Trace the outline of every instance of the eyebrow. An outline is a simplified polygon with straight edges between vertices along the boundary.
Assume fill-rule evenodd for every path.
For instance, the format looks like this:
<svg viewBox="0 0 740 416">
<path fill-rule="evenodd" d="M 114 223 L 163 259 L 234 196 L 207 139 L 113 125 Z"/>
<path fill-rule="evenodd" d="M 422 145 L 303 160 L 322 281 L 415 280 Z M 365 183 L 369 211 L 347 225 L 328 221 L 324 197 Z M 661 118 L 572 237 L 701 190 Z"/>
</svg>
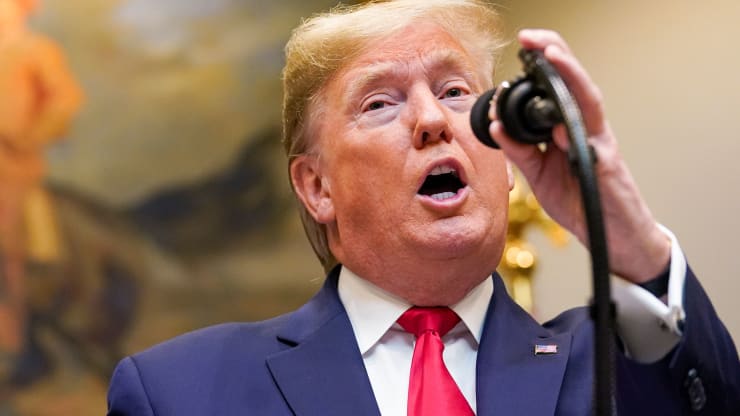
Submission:
<svg viewBox="0 0 740 416">
<path fill-rule="evenodd" d="M 472 85 L 477 82 L 474 70 L 466 63 L 470 61 L 470 58 L 460 52 L 448 49 L 426 51 L 422 57 L 422 62 L 428 73 L 433 74 L 444 71 L 461 76 Z M 356 97 L 365 91 L 384 80 L 390 79 L 397 76 L 398 64 L 402 60 L 388 60 L 372 63 L 363 67 L 355 68 L 352 72 L 362 70 L 361 74 L 346 89 L 345 97 L 350 98 Z"/>
</svg>

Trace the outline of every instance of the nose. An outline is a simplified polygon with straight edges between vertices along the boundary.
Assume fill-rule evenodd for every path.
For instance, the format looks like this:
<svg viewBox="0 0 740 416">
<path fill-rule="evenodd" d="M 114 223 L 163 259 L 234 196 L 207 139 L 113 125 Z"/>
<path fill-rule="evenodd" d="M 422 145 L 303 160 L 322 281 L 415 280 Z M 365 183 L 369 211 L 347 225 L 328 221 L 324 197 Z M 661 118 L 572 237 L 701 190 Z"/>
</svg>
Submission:
<svg viewBox="0 0 740 416">
<path fill-rule="evenodd" d="M 426 90 L 420 89 L 415 92 L 409 101 L 413 118 L 413 144 L 415 148 L 420 149 L 428 145 L 441 141 L 445 141 L 449 142 L 452 138 L 452 133 L 450 127 L 447 113 L 445 108 L 433 93 L 427 89 Z"/>
</svg>

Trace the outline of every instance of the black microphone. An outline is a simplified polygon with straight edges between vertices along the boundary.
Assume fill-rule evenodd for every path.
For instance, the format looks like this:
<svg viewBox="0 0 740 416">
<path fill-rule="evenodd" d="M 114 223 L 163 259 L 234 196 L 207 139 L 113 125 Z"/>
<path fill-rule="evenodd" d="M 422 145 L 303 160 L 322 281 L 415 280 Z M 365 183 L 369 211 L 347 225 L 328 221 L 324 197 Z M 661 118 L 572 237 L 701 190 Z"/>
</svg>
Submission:
<svg viewBox="0 0 740 416">
<path fill-rule="evenodd" d="M 592 147 L 588 144 L 587 135 L 580 108 L 556 69 L 547 61 L 541 51 L 522 49 L 519 56 L 524 65 L 524 75 L 511 83 L 505 82 L 499 88 L 483 93 L 471 109 L 470 119 L 472 130 L 482 143 L 495 148 L 499 147 L 489 133 L 490 120 L 488 116 L 491 105 L 495 106 L 496 118 L 501 121 L 508 135 L 519 142 L 535 144 L 552 140 L 552 127 L 562 121 L 566 126 L 569 140 L 568 159 L 579 183 L 587 228 L 593 278 L 593 303 L 591 310 L 594 327 L 595 414 L 599 416 L 614 416 L 615 412 L 614 354 L 613 350 L 615 306 L 610 294 L 608 251 L 596 175 L 594 165 L 597 161 Z"/>
<path fill-rule="evenodd" d="M 485 92 L 476 101 L 471 110 L 470 121 L 472 129 L 476 137 L 484 144 L 490 147 L 500 148 L 488 131 L 491 121 L 488 115 L 491 105 L 495 105 L 497 118 L 503 123 L 504 128 L 513 139 L 528 144 L 535 144 L 551 141 L 552 137 L 551 132 L 553 127 L 564 120 L 560 110 L 538 78 L 536 73 L 529 73 L 512 81 L 502 83 L 500 87 Z M 533 51 L 523 51 L 521 57 L 527 67 L 528 61 L 532 61 L 541 57 L 541 53 Z"/>
<path fill-rule="evenodd" d="M 475 102 L 470 113 L 470 122 L 473 132 L 478 139 L 485 145 L 496 149 L 500 148 L 490 135 L 489 128 L 491 121 L 489 114 L 493 96 L 496 91 L 496 87 L 483 93 Z"/>
</svg>

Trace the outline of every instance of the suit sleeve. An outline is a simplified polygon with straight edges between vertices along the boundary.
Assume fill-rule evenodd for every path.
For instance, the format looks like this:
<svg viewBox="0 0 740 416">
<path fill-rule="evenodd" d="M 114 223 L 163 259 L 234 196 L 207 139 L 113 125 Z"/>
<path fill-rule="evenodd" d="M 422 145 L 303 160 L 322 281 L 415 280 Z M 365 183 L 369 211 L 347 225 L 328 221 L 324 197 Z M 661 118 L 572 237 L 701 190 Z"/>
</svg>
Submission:
<svg viewBox="0 0 740 416">
<path fill-rule="evenodd" d="M 617 353 L 618 394 L 623 400 L 619 400 L 621 414 L 650 414 L 646 411 L 653 411 L 657 414 L 740 415 L 740 362 L 736 348 L 728 332 L 720 320 L 709 299 L 691 269 L 687 267 L 684 284 L 683 303 L 685 318 L 682 322 L 682 334 L 676 347 L 664 358 L 654 363 L 640 363 Z"/>
<path fill-rule="evenodd" d="M 691 270 L 689 268 L 685 285 L 684 309 L 686 314 L 683 337 L 671 359 L 670 366 L 672 372 L 689 396 L 690 406 L 695 412 L 700 408 L 717 406 L 715 411 L 711 411 L 705 414 L 728 415 L 740 415 L 740 360 L 735 346 L 727 330 L 718 317 L 706 294 Z"/>
<path fill-rule="evenodd" d="M 108 395 L 108 416 L 155 416 L 143 384 L 137 367 L 132 358 L 128 357 L 120 362 L 114 371 L 109 388 Z"/>
</svg>

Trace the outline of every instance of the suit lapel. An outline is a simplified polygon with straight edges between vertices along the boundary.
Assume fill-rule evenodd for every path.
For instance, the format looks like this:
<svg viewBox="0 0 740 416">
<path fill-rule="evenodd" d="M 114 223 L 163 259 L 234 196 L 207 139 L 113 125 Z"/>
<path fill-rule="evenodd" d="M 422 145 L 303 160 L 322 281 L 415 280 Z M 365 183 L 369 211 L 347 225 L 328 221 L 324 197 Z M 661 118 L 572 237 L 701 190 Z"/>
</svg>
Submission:
<svg viewBox="0 0 740 416">
<path fill-rule="evenodd" d="M 498 415 L 511 414 L 534 415 L 551 415 L 555 413 L 561 385 L 571 346 L 571 334 L 567 333 L 554 335 L 539 325 L 509 297 L 499 276 L 494 275 L 494 294 L 487 313 L 486 322 L 479 349 L 477 361 L 477 397 L 478 415 Z M 535 355 L 534 350 L 536 344 L 549 346 L 557 345 L 557 353 Z"/>
<path fill-rule="evenodd" d="M 299 416 L 318 415 L 324 416 L 337 415 L 379 416 L 379 412 L 357 343 L 348 317 L 338 297 L 337 286 L 339 267 L 329 275 L 323 289 L 310 301 L 290 317 L 287 323 L 278 336 L 278 340 L 291 348 L 268 357 L 267 364 L 277 385 L 294 413 Z"/>
<path fill-rule="evenodd" d="M 349 320 L 338 296 L 336 288 L 339 268 L 329 275 L 323 288 L 315 297 L 290 317 L 278 336 L 278 341 L 286 345 L 288 349 L 267 357 L 267 365 L 277 385 L 293 412 L 299 416 L 319 415 L 324 416 L 339 415 L 376 416 L 380 415 L 372 390 Z M 477 359 L 477 415 L 525 414 L 550 415 L 555 413 L 561 385 L 571 346 L 571 334 L 567 333 L 553 335 L 538 324 L 509 297 L 500 278 L 494 274 L 494 295 L 489 307 Z M 558 353 L 549 355 L 534 355 L 535 344 L 546 345 L 557 345 Z"/>
</svg>

